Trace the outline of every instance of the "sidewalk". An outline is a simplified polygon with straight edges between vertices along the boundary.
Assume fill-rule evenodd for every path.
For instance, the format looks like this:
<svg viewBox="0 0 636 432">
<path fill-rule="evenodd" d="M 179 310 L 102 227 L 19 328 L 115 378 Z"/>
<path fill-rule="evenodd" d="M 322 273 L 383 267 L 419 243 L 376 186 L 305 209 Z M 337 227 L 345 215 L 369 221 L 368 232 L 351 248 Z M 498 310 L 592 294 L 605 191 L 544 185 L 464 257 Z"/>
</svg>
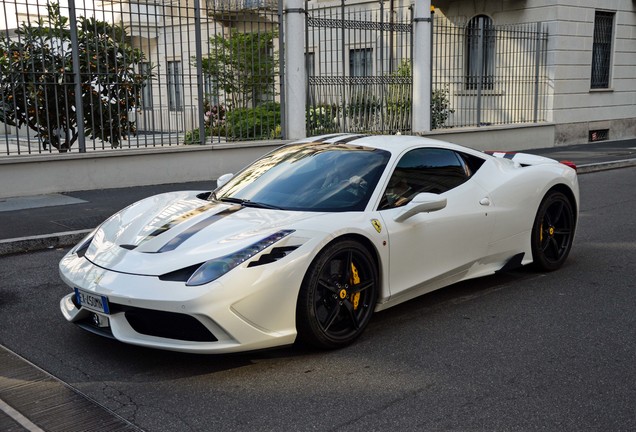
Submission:
<svg viewBox="0 0 636 432">
<path fill-rule="evenodd" d="M 210 180 L 205 182 L 196 182 L 102 190 L 94 190 L 0 200 L 0 255 L 73 245 L 79 241 L 86 233 L 117 211 L 142 198 L 164 192 L 178 190 L 209 190 L 215 187 L 215 181 Z M 577 165 L 579 174 L 609 169 L 636 166 L 636 139 L 631 140 L 611 141 L 543 149 L 528 150 L 524 152 L 545 156 L 558 160 L 570 160 Z"/>
</svg>

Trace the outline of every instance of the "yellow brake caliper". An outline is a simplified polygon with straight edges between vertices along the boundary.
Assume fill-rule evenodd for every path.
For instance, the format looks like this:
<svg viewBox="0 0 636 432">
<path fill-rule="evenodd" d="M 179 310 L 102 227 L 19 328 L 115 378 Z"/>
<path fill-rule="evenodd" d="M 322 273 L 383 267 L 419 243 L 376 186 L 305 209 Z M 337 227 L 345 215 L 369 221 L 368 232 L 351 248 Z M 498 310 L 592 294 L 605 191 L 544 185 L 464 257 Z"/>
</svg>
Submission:
<svg viewBox="0 0 636 432">
<path fill-rule="evenodd" d="M 356 285 L 360 283 L 360 278 L 357 269 L 353 263 L 351 263 L 351 269 L 352 273 L 351 279 L 350 281 L 351 285 Z M 358 306 L 359 306 L 360 292 L 355 293 L 351 294 L 350 300 L 353 304 L 354 310 L 357 310 Z"/>
</svg>

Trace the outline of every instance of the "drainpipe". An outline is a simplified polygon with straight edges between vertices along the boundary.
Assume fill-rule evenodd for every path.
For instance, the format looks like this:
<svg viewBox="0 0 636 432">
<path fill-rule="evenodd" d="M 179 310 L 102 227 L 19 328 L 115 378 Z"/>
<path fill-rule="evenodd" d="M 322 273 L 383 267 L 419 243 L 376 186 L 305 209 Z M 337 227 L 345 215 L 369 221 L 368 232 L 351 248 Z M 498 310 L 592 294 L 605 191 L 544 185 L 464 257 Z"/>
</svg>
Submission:
<svg viewBox="0 0 636 432">
<path fill-rule="evenodd" d="M 431 11 L 431 0 L 418 0 L 414 2 L 413 31 L 413 52 L 412 56 L 413 68 L 413 94 L 412 133 L 417 134 L 428 132 L 431 130 L 431 112 L 430 108 L 431 100 L 431 30 L 432 26 Z"/>
<path fill-rule="evenodd" d="M 305 117 L 306 103 L 306 82 L 307 78 L 304 45 L 305 40 L 304 33 L 305 15 L 304 0 L 285 0 L 284 19 L 285 31 L 284 35 L 285 45 L 285 69 L 284 74 L 285 84 L 285 100 L 286 104 L 284 112 L 285 118 L 284 124 L 286 129 L 284 137 L 288 139 L 298 139 L 306 137 L 306 121 Z"/>
</svg>

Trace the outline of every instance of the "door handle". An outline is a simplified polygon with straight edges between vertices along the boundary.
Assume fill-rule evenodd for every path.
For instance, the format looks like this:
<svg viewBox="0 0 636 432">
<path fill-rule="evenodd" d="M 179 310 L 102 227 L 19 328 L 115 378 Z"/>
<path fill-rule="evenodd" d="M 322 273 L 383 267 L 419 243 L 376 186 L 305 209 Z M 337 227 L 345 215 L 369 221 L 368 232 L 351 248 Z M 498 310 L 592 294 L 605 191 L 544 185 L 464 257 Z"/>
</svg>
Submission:
<svg viewBox="0 0 636 432">
<path fill-rule="evenodd" d="M 491 202 L 489 198 L 487 197 L 483 197 L 479 202 L 480 205 L 485 206 L 490 206 L 491 204 Z"/>
</svg>

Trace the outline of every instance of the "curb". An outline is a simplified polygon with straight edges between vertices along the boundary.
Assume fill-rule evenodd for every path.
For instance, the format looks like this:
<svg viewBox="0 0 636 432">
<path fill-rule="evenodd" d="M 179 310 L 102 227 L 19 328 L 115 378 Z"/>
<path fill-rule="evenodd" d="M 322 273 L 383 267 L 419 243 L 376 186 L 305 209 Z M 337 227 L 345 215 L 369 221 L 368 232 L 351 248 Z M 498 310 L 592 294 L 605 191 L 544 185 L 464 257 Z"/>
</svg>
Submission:
<svg viewBox="0 0 636 432">
<path fill-rule="evenodd" d="M 595 172 L 629 167 L 636 166 L 636 159 L 627 159 L 623 160 L 588 164 L 586 164 L 577 166 L 577 174 L 583 174 Z"/>
<path fill-rule="evenodd" d="M 0 256 L 30 252 L 46 249 L 52 249 L 62 247 L 72 246 L 76 244 L 86 236 L 92 229 L 62 232 L 51 234 L 0 240 Z"/>
<path fill-rule="evenodd" d="M 30 252 L 61 247 L 73 246 L 85 237 L 92 229 L 62 232 L 51 234 L 0 240 L 0 256 Z M 636 166 L 636 158 L 623 160 L 579 165 L 577 169 L 578 174 L 584 174 L 602 171 Z"/>
</svg>

